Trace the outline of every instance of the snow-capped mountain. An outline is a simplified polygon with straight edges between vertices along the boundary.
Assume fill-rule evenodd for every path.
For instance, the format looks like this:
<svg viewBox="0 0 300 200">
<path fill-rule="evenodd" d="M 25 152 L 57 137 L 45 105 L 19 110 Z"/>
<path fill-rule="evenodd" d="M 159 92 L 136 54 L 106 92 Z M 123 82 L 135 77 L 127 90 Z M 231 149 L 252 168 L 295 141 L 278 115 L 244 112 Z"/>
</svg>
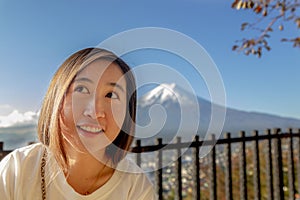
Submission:
<svg viewBox="0 0 300 200">
<path fill-rule="evenodd" d="M 136 135 L 141 138 L 154 138 L 161 137 L 171 139 L 180 132 L 181 134 L 186 133 L 196 133 L 199 125 L 200 117 L 198 98 L 194 95 L 184 90 L 172 83 L 173 84 L 162 84 L 158 86 L 141 97 L 140 97 L 138 101 L 137 116 L 137 124 Z M 205 107 L 209 107 L 208 105 Z"/>
<path fill-rule="evenodd" d="M 152 138 L 162 137 L 167 139 L 171 139 L 176 136 L 180 136 L 189 138 L 197 133 L 201 136 L 204 137 L 207 131 L 211 117 L 211 109 L 212 103 L 191 93 L 173 83 L 171 84 L 162 84 L 147 93 L 139 98 L 138 103 L 137 123 L 138 125 L 136 135 L 141 138 Z M 263 131 L 269 128 L 282 128 L 283 130 L 289 128 L 300 128 L 300 120 L 298 119 L 286 118 L 268 114 L 253 112 L 247 112 L 229 108 L 227 108 L 224 126 L 222 132 L 230 132 L 235 135 L 240 131 L 243 130 L 249 134 L 251 131 L 256 130 Z M 222 108 L 221 106 L 213 104 L 216 109 Z M 215 130 L 213 126 L 211 130 Z"/>
<path fill-rule="evenodd" d="M 162 84 L 150 91 L 139 99 L 139 106 L 144 107 L 155 104 L 162 104 L 166 105 L 168 103 L 182 102 L 185 106 L 188 105 L 192 105 L 195 98 L 192 94 L 178 87 L 175 83 L 170 83 L 172 84 Z"/>
</svg>

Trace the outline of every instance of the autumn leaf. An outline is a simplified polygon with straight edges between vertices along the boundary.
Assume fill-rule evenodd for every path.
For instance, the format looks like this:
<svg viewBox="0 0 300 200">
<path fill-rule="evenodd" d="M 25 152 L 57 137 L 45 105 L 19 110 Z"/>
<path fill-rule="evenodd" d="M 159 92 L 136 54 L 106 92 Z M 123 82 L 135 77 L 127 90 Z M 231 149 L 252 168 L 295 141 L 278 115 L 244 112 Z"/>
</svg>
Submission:
<svg viewBox="0 0 300 200">
<path fill-rule="evenodd" d="M 259 5 L 253 10 L 258 14 L 262 11 L 262 7 Z"/>
</svg>

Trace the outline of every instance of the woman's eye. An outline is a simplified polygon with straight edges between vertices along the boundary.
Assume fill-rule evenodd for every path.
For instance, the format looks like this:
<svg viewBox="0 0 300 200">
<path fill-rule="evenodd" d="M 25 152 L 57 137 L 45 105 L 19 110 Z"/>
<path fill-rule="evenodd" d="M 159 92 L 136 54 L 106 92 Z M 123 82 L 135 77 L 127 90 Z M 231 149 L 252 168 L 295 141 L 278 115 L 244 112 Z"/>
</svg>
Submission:
<svg viewBox="0 0 300 200">
<path fill-rule="evenodd" d="M 108 92 L 110 93 L 107 93 L 106 97 L 108 98 L 115 99 L 119 99 L 119 97 L 117 93 L 113 92 Z"/>
<path fill-rule="evenodd" d="M 89 90 L 84 86 L 76 86 L 74 90 L 76 92 L 85 93 L 83 94 L 88 94 L 89 92 Z"/>
</svg>

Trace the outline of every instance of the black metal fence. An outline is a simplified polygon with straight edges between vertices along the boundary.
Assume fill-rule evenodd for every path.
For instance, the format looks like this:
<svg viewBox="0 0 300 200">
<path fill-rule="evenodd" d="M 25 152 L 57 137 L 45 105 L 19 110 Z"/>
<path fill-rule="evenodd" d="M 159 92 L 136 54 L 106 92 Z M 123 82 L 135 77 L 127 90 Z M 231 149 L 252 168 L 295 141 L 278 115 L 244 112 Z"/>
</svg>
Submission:
<svg viewBox="0 0 300 200">
<path fill-rule="evenodd" d="M 211 140 L 201 141 L 197 135 L 192 142 L 183 142 L 178 137 L 175 143 L 165 144 L 161 138 L 157 138 L 155 145 L 142 145 L 141 141 L 137 140 L 135 145 L 131 150 L 135 154 L 138 165 L 143 165 L 143 155 L 152 152 L 155 159 L 155 170 L 153 174 L 156 189 L 159 199 L 211 199 L 209 200 L 224 199 L 228 200 L 239 199 L 243 200 L 252 199 L 265 199 L 270 200 L 297 199 L 300 191 L 300 130 L 288 129 L 285 133 L 280 129 L 267 130 L 262 132 L 254 131 L 251 134 L 241 131 L 239 137 L 231 137 L 231 133 L 226 133 L 224 138 L 216 140 L 213 134 Z M 164 189 L 164 180 L 165 180 L 163 163 L 165 156 L 165 151 L 173 151 L 175 159 L 172 166 L 173 168 L 171 182 L 172 187 Z M 206 157 L 202 158 L 199 157 L 200 147 L 211 145 L 212 149 Z M 183 156 L 182 153 L 183 149 L 188 149 L 187 153 L 192 159 L 187 163 L 182 160 Z M 3 151 L 3 143 L 0 142 L 0 160 L 11 151 Z M 183 177 L 182 171 L 191 174 L 191 178 L 187 180 Z M 165 195 L 167 191 L 171 195 Z"/>
<path fill-rule="evenodd" d="M 141 153 L 150 152 L 156 152 L 156 161 L 155 181 L 156 189 L 159 199 L 209 199 L 213 200 L 220 199 L 224 199 L 228 200 L 237 199 L 245 200 L 250 199 L 265 199 L 270 200 L 299 199 L 300 185 L 300 129 L 294 130 L 289 128 L 285 133 L 279 129 L 267 130 L 262 133 L 258 131 L 254 131 L 247 136 L 245 131 L 241 131 L 239 136 L 232 138 L 230 133 L 225 133 L 225 138 L 216 140 L 213 134 L 211 140 L 207 141 L 201 141 L 196 136 L 193 142 L 181 142 L 181 138 L 177 138 L 177 142 L 172 144 L 164 144 L 162 139 L 158 139 L 155 145 L 142 146 L 140 141 L 136 141 L 136 145 L 132 150 L 136 155 L 137 163 L 141 164 Z M 163 170 L 162 165 L 165 150 L 174 150 L 178 156 L 174 167 L 175 179 L 173 179 L 173 196 L 168 197 L 164 196 L 163 181 Z M 190 148 L 192 159 L 192 168 L 189 170 L 192 174 L 193 179 L 190 180 L 191 194 L 183 196 L 182 165 L 181 149 Z M 200 147 L 205 145 L 214 145 L 206 158 L 199 158 Z M 204 190 L 202 188 L 200 172 L 206 169 L 207 175 L 205 181 L 209 183 Z M 200 163 L 200 159 L 205 159 L 208 161 Z M 205 189 L 206 195 L 203 195 Z M 209 193 L 207 196 L 207 189 Z M 205 169 L 201 168 L 205 166 Z"/>
</svg>

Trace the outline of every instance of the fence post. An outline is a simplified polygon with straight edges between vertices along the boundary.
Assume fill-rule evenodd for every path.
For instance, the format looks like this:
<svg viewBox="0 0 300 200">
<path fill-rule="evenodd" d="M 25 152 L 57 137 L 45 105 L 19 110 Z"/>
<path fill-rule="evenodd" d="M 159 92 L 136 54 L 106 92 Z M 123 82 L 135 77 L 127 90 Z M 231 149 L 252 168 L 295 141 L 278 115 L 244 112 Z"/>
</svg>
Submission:
<svg viewBox="0 0 300 200">
<path fill-rule="evenodd" d="M 200 136 L 196 135 L 194 141 L 195 147 L 193 149 L 193 164 L 194 168 L 193 179 L 194 185 L 193 194 L 193 198 L 196 200 L 200 200 L 200 194 L 201 196 L 200 189 L 200 169 L 199 154 L 199 150 L 200 146 L 199 141 L 199 137 Z"/>
<path fill-rule="evenodd" d="M 136 140 L 136 147 L 138 152 L 136 153 L 136 157 L 137 165 L 140 166 L 141 166 L 141 140 Z"/>
<path fill-rule="evenodd" d="M 240 199 L 243 200 L 247 200 L 247 184 L 246 167 L 246 150 L 245 135 L 245 131 L 241 131 L 240 133 L 240 137 L 242 138 L 241 146 L 240 147 L 241 149 L 239 159 L 239 168 L 240 186 Z"/>
<path fill-rule="evenodd" d="M 281 134 L 281 129 L 277 128 L 273 130 L 276 137 L 274 140 L 275 141 L 274 146 L 274 153 L 275 157 L 274 164 L 275 164 L 274 169 L 274 177 L 275 189 L 274 187 L 275 195 L 275 200 L 282 200 L 284 199 L 284 195 L 283 186 L 284 186 L 283 181 L 283 172 L 282 155 L 281 140 L 279 137 L 280 132 Z"/>
<path fill-rule="evenodd" d="M 0 141 L 0 161 L 4 158 L 3 147 L 3 143 L 4 142 Z"/>
<path fill-rule="evenodd" d="M 294 165 L 294 161 L 293 144 L 293 131 L 290 127 L 290 129 L 288 129 L 288 133 L 290 136 L 288 146 L 288 170 L 289 192 L 289 199 L 291 200 L 295 199 L 295 182 Z"/>
<path fill-rule="evenodd" d="M 300 195 L 300 129 L 298 129 L 298 134 L 297 149 L 297 174 L 298 190 L 298 195 Z"/>
<path fill-rule="evenodd" d="M 210 154 L 210 161 L 211 165 L 210 169 L 210 200 L 217 200 L 217 188 L 216 165 L 216 145 L 214 145 Z M 215 139 L 215 134 L 212 134 L 212 144 L 213 144 L 217 143 L 215 142 L 216 138 Z"/>
<path fill-rule="evenodd" d="M 176 187 L 175 194 L 175 199 L 178 200 L 182 200 L 182 168 L 181 150 L 180 146 L 181 142 L 181 138 L 179 137 L 177 137 L 177 147 L 176 151 L 177 150 L 176 154 L 177 158 L 175 165 L 175 169 L 176 175 L 175 174 L 176 180 L 175 189 Z"/>
<path fill-rule="evenodd" d="M 227 144 L 225 149 L 226 153 L 226 169 L 225 174 L 226 192 L 226 200 L 231 200 L 233 199 L 232 192 L 232 171 L 231 154 L 231 135 L 230 133 L 226 133 Z"/>
<path fill-rule="evenodd" d="M 156 174 L 156 191 L 158 195 L 159 200 L 163 199 L 163 190 L 162 181 L 163 183 L 162 176 L 163 171 L 162 168 L 162 151 L 160 148 L 157 152 L 157 158 L 156 163 L 157 167 Z M 157 138 L 156 143 L 157 146 L 162 147 L 162 138 Z"/>
<path fill-rule="evenodd" d="M 267 128 L 266 133 L 268 137 L 267 143 L 265 147 L 266 155 L 265 153 L 266 162 L 267 186 L 267 196 L 268 200 L 274 200 L 274 195 L 273 178 L 273 167 L 272 162 L 273 164 L 272 153 L 272 147 L 271 130 Z"/>
<path fill-rule="evenodd" d="M 259 151 L 258 133 L 259 133 L 256 129 L 254 132 L 253 130 L 253 137 L 255 138 L 254 147 L 253 145 L 254 151 L 253 155 L 254 167 L 254 175 L 253 179 L 254 183 L 254 199 L 256 200 L 260 200 L 261 198 L 261 192 L 260 185 L 261 187 L 260 180 L 260 168 Z"/>
</svg>

